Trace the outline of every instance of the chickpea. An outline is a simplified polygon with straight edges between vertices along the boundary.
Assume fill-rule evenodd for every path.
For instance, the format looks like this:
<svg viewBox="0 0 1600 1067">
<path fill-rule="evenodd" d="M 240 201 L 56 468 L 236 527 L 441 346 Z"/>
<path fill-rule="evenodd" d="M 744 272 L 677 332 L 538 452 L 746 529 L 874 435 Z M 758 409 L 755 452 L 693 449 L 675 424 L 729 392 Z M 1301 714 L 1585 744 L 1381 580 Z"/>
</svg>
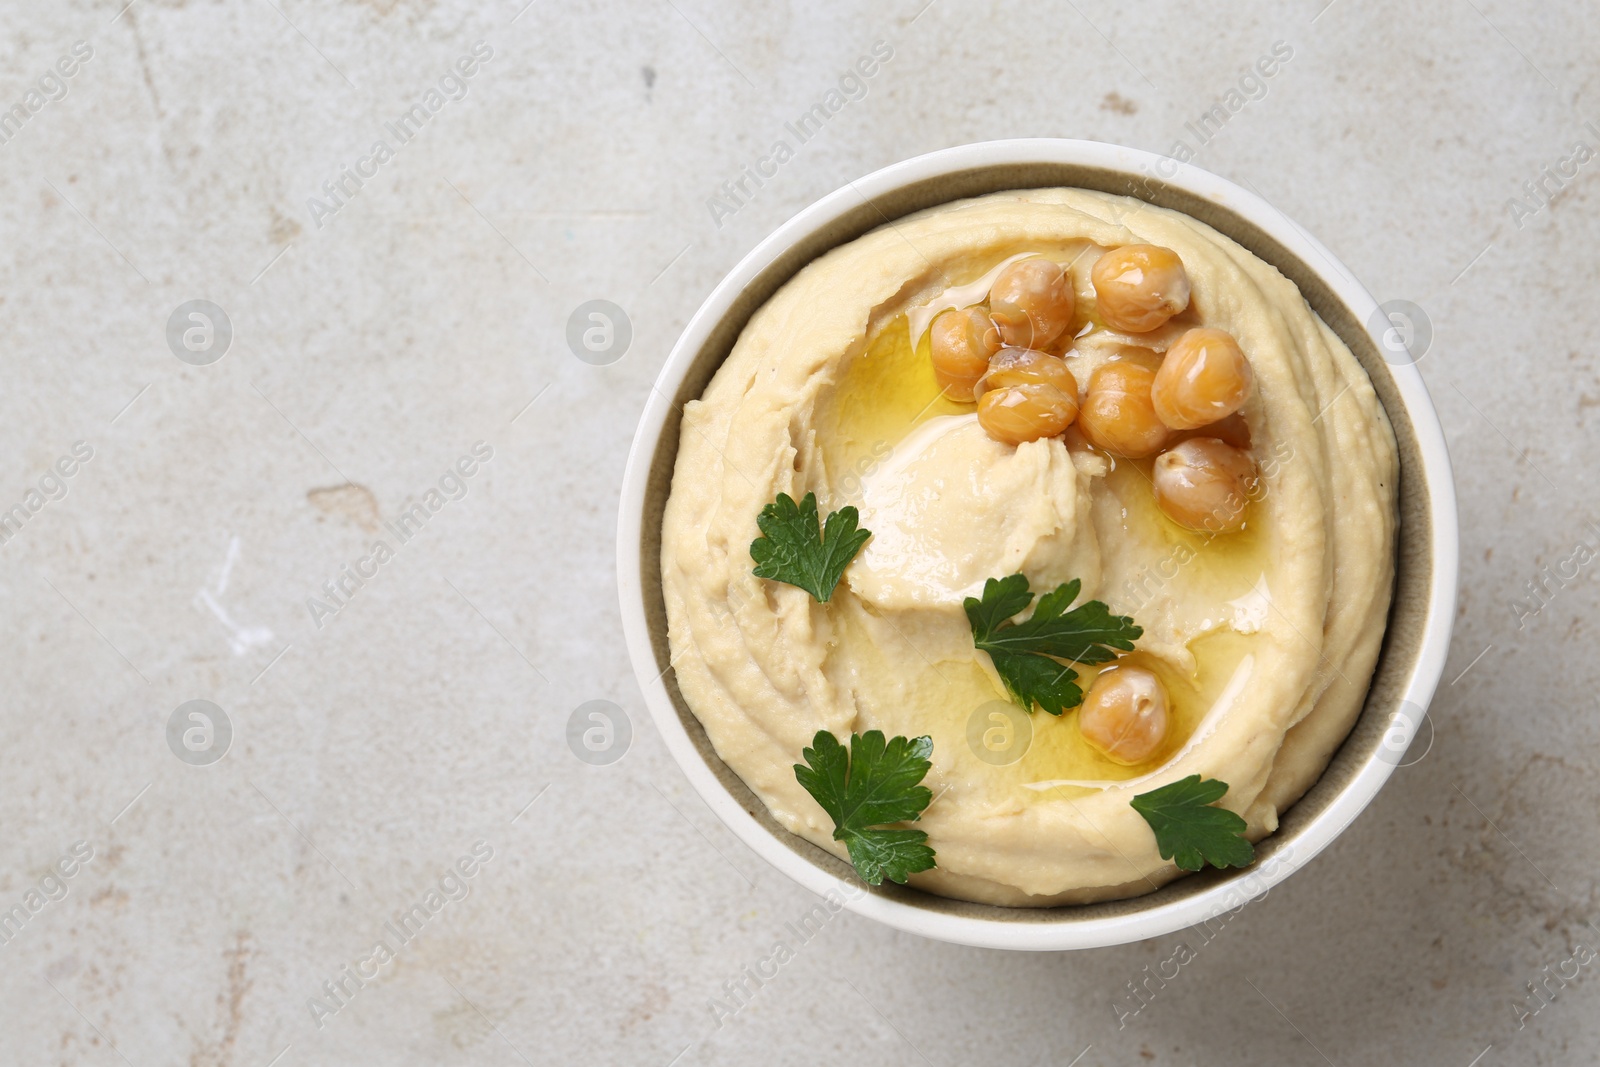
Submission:
<svg viewBox="0 0 1600 1067">
<path fill-rule="evenodd" d="M 1078 722 L 1080 732 L 1086 741 L 1110 760 L 1125 765 L 1141 763 L 1155 754 L 1166 738 L 1170 723 L 1167 693 L 1154 672 L 1138 667 L 1117 665 L 1102 671 L 1091 686 L 1079 711 Z"/>
<path fill-rule="evenodd" d="M 1121 246 L 1102 255 L 1091 271 L 1100 317 L 1110 328 L 1135 333 L 1150 332 L 1164 325 L 1171 317 L 1187 308 L 1190 298 L 1190 283 L 1180 257 L 1172 249 L 1146 244 Z"/>
<path fill-rule="evenodd" d="M 1085 438 L 1093 445 L 1114 455 L 1130 458 L 1143 458 L 1158 452 L 1166 443 L 1172 432 L 1156 415 L 1151 399 L 1151 390 L 1158 364 L 1153 352 L 1145 358 L 1130 356 L 1104 363 L 1091 374 L 1077 423 Z"/>
<path fill-rule="evenodd" d="M 1187 330 L 1169 349 L 1153 385 L 1152 397 L 1157 415 L 1171 428 L 1180 430 L 1197 428 L 1221 420 L 1239 410 L 1249 396 L 1253 386 L 1253 370 L 1235 339 L 1224 331 L 1206 328 Z"/>
<path fill-rule="evenodd" d="M 991 286 L 989 300 L 991 317 L 1005 345 L 1026 348 L 1042 348 L 1058 338 L 1070 324 L 1075 307 L 1075 292 L 1069 275 L 1059 264 L 1044 258 L 1031 258 L 1013 263 L 1002 271 Z"/>
<path fill-rule="evenodd" d="M 1070 426 L 1078 415 L 1078 390 L 1076 380 L 1061 358 L 1032 349 L 1007 347 L 991 359 L 989 370 L 976 386 L 979 422 L 992 438 L 1010 444 L 1018 444 L 1060 434 Z"/>
<path fill-rule="evenodd" d="M 951 399 L 964 402 L 974 400 L 973 387 L 988 369 L 989 359 L 1000 347 L 999 333 L 980 307 L 970 307 L 965 309 L 944 311 L 934 319 L 930 332 L 931 357 L 937 381 L 944 393 Z"/>
<path fill-rule="evenodd" d="M 1155 501 L 1167 517 L 1188 529 L 1216 534 L 1240 529 L 1243 525 L 1246 506 L 1257 479 L 1257 466 L 1249 453 L 1217 439 L 1196 437 L 1182 442 L 1158 456 L 1154 464 L 1152 478 Z"/>
</svg>

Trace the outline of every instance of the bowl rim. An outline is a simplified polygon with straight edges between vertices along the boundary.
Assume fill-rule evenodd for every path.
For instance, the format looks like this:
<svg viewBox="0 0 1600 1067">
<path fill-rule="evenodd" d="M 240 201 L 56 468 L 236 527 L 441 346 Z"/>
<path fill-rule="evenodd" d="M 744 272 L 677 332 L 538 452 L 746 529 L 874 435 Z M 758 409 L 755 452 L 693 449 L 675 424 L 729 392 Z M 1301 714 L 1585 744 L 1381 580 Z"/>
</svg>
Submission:
<svg viewBox="0 0 1600 1067">
<path fill-rule="evenodd" d="M 1327 248 L 1263 198 L 1213 173 L 1159 154 L 1107 143 L 1072 139 L 1028 138 L 981 142 L 938 150 L 886 166 L 840 187 L 796 214 L 755 246 L 722 279 L 689 320 L 658 374 L 638 422 L 623 476 L 617 528 L 617 578 L 625 643 L 648 710 L 669 751 L 700 797 L 737 837 L 773 866 L 818 896 L 831 896 L 853 912 L 900 930 L 947 942 L 998 949 L 1051 950 L 1103 947 L 1157 937 L 1200 923 L 1260 897 L 1328 846 L 1372 800 L 1396 766 L 1373 752 L 1318 814 L 1298 829 L 1279 861 L 1251 869 L 1241 882 L 1251 890 L 1241 899 L 1239 886 L 1228 880 L 1133 913 L 1064 922 L 1016 922 L 939 912 L 841 880 L 780 840 L 725 788 L 687 731 L 667 690 L 654 649 L 644 594 L 641 535 L 652 464 L 678 392 L 701 349 L 750 283 L 793 246 L 876 197 L 965 171 L 1012 165 L 1066 165 L 1120 172 L 1134 182 L 1150 180 L 1210 202 L 1258 227 L 1316 274 L 1379 343 L 1377 322 L 1387 323 L 1374 297 Z M 1397 695 L 1398 705 L 1426 710 L 1441 677 L 1449 649 L 1456 600 L 1459 536 L 1454 487 L 1446 438 L 1415 362 L 1390 362 L 1390 373 L 1412 429 L 1423 473 L 1431 565 L 1415 664 Z"/>
</svg>

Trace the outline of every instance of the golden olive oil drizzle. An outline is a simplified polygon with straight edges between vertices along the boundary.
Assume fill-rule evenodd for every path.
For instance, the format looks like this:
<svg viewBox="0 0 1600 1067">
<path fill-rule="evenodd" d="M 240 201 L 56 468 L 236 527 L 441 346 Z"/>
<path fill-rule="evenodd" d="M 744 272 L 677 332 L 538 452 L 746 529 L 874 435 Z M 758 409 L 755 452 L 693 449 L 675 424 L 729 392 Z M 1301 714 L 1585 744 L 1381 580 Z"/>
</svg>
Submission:
<svg viewBox="0 0 1600 1067">
<path fill-rule="evenodd" d="M 902 704 L 898 709 L 860 682 L 855 687 L 863 711 L 874 721 L 891 724 L 910 707 L 937 708 L 932 720 L 899 724 L 900 733 L 932 735 L 936 748 L 954 754 L 957 776 L 1014 785 L 1021 799 L 1041 801 L 1093 791 L 1083 786 L 1036 787 L 1050 781 L 1123 781 L 1150 773 L 1182 749 L 1260 639 L 1228 628 L 1228 601 L 1247 594 L 1267 570 L 1267 544 L 1257 518 L 1261 506 L 1252 502 L 1242 531 L 1214 536 L 1185 529 L 1167 519 L 1154 503 L 1150 487 L 1152 461 L 1110 458 L 1111 470 L 1095 487 L 1095 508 L 1113 510 L 1127 535 L 1151 543 L 1152 565 L 1177 572 L 1161 581 L 1174 581 L 1218 603 L 1217 628 L 1188 642 L 1196 665 L 1193 677 L 1149 652 L 1135 651 L 1117 662 L 1152 669 L 1167 688 L 1173 728 L 1153 758 L 1132 767 L 1110 761 L 1085 742 L 1078 731 L 1076 711 L 1057 718 L 1038 710 L 1031 715 L 1032 743 L 1023 758 L 1007 766 L 990 765 L 967 751 L 967 720 L 985 701 L 1006 699 L 976 661 L 915 664 L 904 678 L 905 661 L 892 669 L 877 650 L 849 655 L 849 671 L 862 679 L 879 670 L 903 672 L 891 690 Z M 818 447 L 840 505 L 858 499 L 860 484 L 912 430 L 932 418 L 973 412 L 977 405 L 944 398 L 934 377 L 927 334 L 913 350 L 904 313 L 887 320 L 843 369 L 838 381 L 817 406 Z M 870 648 L 864 634 L 839 633 L 840 647 Z M 1086 692 L 1101 668 L 1078 667 L 1079 683 Z M 1068 345 L 1087 320 L 1081 313 L 1063 341 Z"/>
</svg>

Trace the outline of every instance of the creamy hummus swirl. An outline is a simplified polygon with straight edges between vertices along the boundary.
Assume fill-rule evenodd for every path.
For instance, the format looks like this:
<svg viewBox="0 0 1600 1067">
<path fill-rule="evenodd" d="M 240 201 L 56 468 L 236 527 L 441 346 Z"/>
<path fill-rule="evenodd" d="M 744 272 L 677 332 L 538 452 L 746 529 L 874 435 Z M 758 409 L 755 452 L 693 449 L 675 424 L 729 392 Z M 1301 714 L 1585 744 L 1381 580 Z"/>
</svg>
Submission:
<svg viewBox="0 0 1600 1067">
<path fill-rule="evenodd" d="M 1195 773 L 1229 783 L 1222 805 L 1245 815 L 1252 840 L 1273 832 L 1280 813 L 1314 782 L 1358 715 L 1379 648 L 1392 587 L 1397 465 L 1392 432 L 1364 371 L 1285 277 L 1234 242 L 1188 216 L 1093 191 L 1053 189 L 1001 193 L 930 209 L 870 233 L 808 264 L 755 315 L 701 399 L 685 405 L 674 481 L 663 524 L 662 574 L 676 682 L 719 754 L 789 830 L 846 859 L 829 820 L 791 771 L 816 730 L 932 736 L 931 804 L 920 821 L 938 865 L 911 884 L 947 896 L 1014 906 L 1084 902 L 1146 893 L 1181 872 L 1159 856 L 1150 826 L 1128 804 L 1133 796 Z M 1229 331 L 1248 355 L 1257 385 L 1243 412 L 1262 476 L 1244 532 L 1207 539 L 1166 524 L 1151 505 L 1144 467 L 1090 451 L 1075 433 L 1013 447 L 988 439 L 967 406 L 939 399 L 908 327 L 907 311 L 937 303 L 1020 252 L 1048 256 L 1068 267 L 1090 321 L 1066 355 L 1079 384 L 1121 343 L 1163 349 L 1186 323 Z M 985 656 L 975 650 L 961 603 L 988 579 L 1021 571 L 1037 593 L 1071 579 L 1145 628 L 1136 653 L 1174 688 L 1180 733 L 1150 765 L 1124 769 L 1102 759 L 1078 736 L 1074 717 L 1034 712 L 1026 752 L 1013 762 L 985 761 L 972 743 L 1005 693 Z M 780 494 L 815 493 L 824 514 L 852 503 L 873 535 L 827 605 L 795 587 L 754 578 L 749 550 L 760 509 Z M 1170 329 L 1134 338 L 1094 328 L 1090 267 L 1101 252 L 1131 242 L 1162 245 L 1178 252 L 1192 282 L 1191 308 Z"/>
</svg>

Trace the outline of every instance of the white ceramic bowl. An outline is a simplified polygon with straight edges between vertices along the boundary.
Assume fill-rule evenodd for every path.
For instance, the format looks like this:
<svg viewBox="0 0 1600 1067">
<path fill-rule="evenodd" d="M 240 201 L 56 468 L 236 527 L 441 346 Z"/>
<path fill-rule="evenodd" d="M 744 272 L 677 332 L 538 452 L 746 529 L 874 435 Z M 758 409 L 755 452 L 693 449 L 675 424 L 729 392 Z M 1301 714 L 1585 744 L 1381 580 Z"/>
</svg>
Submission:
<svg viewBox="0 0 1600 1067">
<path fill-rule="evenodd" d="M 1142 151 L 1084 140 L 1029 139 L 988 142 L 938 151 L 884 168 L 845 186 L 799 213 L 745 256 L 702 304 L 668 357 L 641 417 L 625 471 L 618 522 L 618 575 L 625 640 L 650 713 L 670 751 L 702 798 L 741 840 L 784 873 L 819 895 L 834 889 L 852 911 L 899 929 L 946 941 L 994 948 L 1052 950 L 1105 946 L 1159 936 L 1205 921 L 1262 894 L 1325 848 L 1369 803 L 1397 765 L 1434 692 L 1447 655 L 1456 595 L 1458 536 L 1455 496 L 1445 441 L 1428 393 L 1407 351 L 1396 344 L 1388 314 L 1344 266 L 1294 222 L 1258 197 L 1208 172 Z M 1283 272 L 1363 363 L 1395 428 L 1401 464 L 1396 591 L 1385 643 L 1361 717 L 1317 784 L 1282 816 L 1279 830 L 1257 847 L 1258 861 L 1247 869 L 1190 874 L 1144 896 L 1091 905 L 1021 910 L 957 901 L 890 884 L 866 890 L 845 863 L 778 826 L 763 805 L 719 758 L 677 689 L 669 661 L 659 563 L 662 512 L 670 489 L 682 404 L 700 395 L 753 313 L 800 268 L 833 247 L 916 210 L 1000 190 L 1071 185 L 1128 195 L 1202 219 Z"/>
</svg>

